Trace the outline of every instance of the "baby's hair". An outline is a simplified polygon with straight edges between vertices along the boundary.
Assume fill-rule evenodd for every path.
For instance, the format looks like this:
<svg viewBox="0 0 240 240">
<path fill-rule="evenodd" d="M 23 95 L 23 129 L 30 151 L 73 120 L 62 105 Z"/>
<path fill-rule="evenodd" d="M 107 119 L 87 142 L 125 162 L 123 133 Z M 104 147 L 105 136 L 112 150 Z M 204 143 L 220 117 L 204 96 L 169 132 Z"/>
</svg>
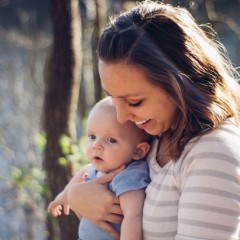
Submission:
<svg viewBox="0 0 240 240">
<path fill-rule="evenodd" d="M 115 109 L 115 107 L 111 97 L 109 96 L 106 97 L 102 99 L 93 106 L 92 110 L 97 107 L 108 107 L 114 109 Z"/>
</svg>

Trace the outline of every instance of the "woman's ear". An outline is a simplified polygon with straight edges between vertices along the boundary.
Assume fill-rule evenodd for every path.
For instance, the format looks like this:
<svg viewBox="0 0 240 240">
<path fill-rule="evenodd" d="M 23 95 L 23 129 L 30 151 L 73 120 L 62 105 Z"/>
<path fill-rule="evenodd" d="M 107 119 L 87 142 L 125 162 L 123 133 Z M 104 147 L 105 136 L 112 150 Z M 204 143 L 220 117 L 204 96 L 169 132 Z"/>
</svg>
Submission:
<svg viewBox="0 0 240 240">
<path fill-rule="evenodd" d="M 142 142 L 138 144 L 135 150 L 133 157 L 134 160 L 139 160 L 146 156 L 146 155 L 150 149 L 150 145 L 146 142 Z"/>
</svg>

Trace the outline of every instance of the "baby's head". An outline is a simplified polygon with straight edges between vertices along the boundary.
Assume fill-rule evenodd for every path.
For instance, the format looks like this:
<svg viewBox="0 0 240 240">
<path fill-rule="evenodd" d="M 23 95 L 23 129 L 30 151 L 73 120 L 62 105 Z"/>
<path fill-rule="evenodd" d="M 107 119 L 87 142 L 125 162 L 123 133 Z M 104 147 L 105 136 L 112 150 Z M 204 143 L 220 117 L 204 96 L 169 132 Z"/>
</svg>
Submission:
<svg viewBox="0 0 240 240">
<path fill-rule="evenodd" d="M 145 157 L 150 148 L 149 143 L 150 137 L 145 131 L 140 129 L 132 122 L 128 122 L 124 124 L 118 123 L 117 118 L 116 110 L 111 98 L 112 97 L 106 97 L 95 105 L 92 109 L 89 115 L 87 125 L 87 141 L 86 148 L 87 156 L 93 164 L 97 170 L 104 172 L 108 172 L 113 170 L 119 167 L 124 164 L 125 165 L 129 164 L 133 160 L 139 160 Z"/>
</svg>

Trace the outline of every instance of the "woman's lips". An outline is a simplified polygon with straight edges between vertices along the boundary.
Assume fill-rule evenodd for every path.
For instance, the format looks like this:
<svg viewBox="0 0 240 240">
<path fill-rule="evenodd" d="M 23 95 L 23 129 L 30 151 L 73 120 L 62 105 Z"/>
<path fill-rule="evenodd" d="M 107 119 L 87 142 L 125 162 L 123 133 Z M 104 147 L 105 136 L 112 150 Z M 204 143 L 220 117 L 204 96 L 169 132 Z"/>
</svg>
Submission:
<svg viewBox="0 0 240 240">
<path fill-rule="evenodd" d="M 145 128 L 148 123 L 149 123 L 150 119 L 147 119 L 149 120 L 145 120 L 136 122 L 134 123 L 136 124 L 138 128 L 143 129 Z"/>
</svg>

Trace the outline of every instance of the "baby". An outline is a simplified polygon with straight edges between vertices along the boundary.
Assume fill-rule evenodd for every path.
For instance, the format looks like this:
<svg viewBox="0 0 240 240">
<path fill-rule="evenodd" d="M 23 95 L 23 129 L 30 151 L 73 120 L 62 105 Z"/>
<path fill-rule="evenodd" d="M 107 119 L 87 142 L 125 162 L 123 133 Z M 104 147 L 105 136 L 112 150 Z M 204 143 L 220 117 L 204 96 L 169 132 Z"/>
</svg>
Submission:
<svg viewBox="0 0 240 240">
<path fill-rule="evenodd" d="M 55 217 L 61 215 L 63 205 L 64 214 L 69 214 L 69 207 L 67 199 L 67 193 L 70 185 L 90 180 L 119 168 L 125 164 L 125 169 L 113 178 L 109 185 L 109 189 L 119 197 L 120 204 L 123 214 L 123 220 L 121 226 L 116 224 L 111 224 L 116 230 L 120 232 L 121 240 L 125 239 L 130 240 L 138 240 L 142 239 L 142 210 L 145 197 L 145 189 L 150 182 L 147 163 L 144 158 L 150 149 L 150 136 L 144 131 L 140 129 L 132 122 L 128 122 L 124 124 L 119 124 L 117 120 L 116 110 L 110 97 L 107 97 L 96 104 L 92 109 L 89 115 L 87 123 L 87 133 L 86 154 L 91 163 L 81 169 L 71 180 L 62 192 L 58 194 L 54 201 L 49 204 L 48 209 Z M 114 238 L 105 231 L 100 228 L 86 219 L 82 217 L 79 227 L 79 239 L 82 240 L 113 240 Z"/>
</svg>

